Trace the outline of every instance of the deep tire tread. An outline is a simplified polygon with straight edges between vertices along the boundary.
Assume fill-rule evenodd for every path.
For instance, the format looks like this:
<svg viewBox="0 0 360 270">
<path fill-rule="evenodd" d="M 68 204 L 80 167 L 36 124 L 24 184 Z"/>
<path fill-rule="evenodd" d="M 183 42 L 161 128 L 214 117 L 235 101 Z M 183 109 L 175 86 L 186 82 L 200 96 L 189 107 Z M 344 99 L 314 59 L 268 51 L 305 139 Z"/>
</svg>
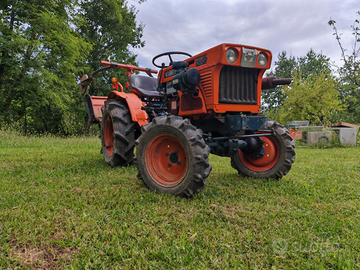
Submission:
<svg viewBox="0 0 360 270">
<path fill-rule="evenodd" d="M 208 159 L 209 155 L 210 149 L 205 143 L 202 137 L 202 131 L 193 126 L 188 119 L 184 119 L 178 116 L 161 116 L 153 119 L 152 122 L 141 128 L 142 134 L 135 143 L 137 148 L 136 157 L 137 155 L 137 166 L 139 171 L 138 178 L 143 180 L 146 187 L 157 192 L 170 193 L 174 194 L 177 196 L 192 198 L 195 194 L 200 192 L 206 185 L 205 179 L 208 177 L 212 169 Z M 146 144 L 149 140 L 150 132 L 155 135 L 155 131 L 160 127 L 163 129 L 173 130 L 174 128 L 182 132 L 188 142 L 189 149 L 187 149 L 193 158 L 193 162 L 190 163 L 192 173 L 186 176 L 182 182 L 176 186 L 167 189 L 157 185 L 147 173 L 145 164 L 144 155 Z"/>
<path fill-rule="evenodd" d="M 119 121 L 126 125 L 128 124 L 128 121 L 122 117 L 121 117 L 117 115 L 113 115 L 112 117 L 113 121 Z"/>
<path fill-rule="evenodd" d="M 126 166 L 130 164 L 134 161 L 135 133 L 136 123 L 132 122 L 131 115 L 128 107 L 126 101 L 122 100 L 107 100 L 104 105 L 102 123 L 105 123 L 107 117 L 110 117 L 112 122 L 114 133 L 113 154 L 109 157 L 105 148 L 104 135 L 105 124 L 102 125 L 101 134 L 102 148 L 102 152 L 104 156 L 105 162 L 113 167 L 122 166 Z"/>
<path fill-rule="evenodd" d="M 129 126 L 125 131 L 125 135 L 128 135 L 135 130 L 136 124 L 137 123 L 133 123 L 129 125 Z"/>
<path fill-rule="evenodd" d="M 295 143 L 286 128 L 280 124 L 274 121 L 268 121 L 268 129 L 275 131 L 280 142 L 279 146 L 283 147 L 283 151 L 280 150 L 280 155 L 278 161 L 274 166 L 274 167 L 264 172 L 258 172 L 252 171 L 246 168 L 242 163 L 237 154 L 231 158 L 231 166 L 238 171 L 239 174 L 243 176 L 247 176 L 263 178 L 268 178 L 279 179 L 288 174 L 294 161 L 296 157 L 295 152 Z"/>
<path fill-rule="evenodd" d="M 106 104 L 109 109 L 111 105 L 111 107 L 116 107 L 121 109 L 123 110 L 125 109 L 124 105 L 120 104 L 116 101 L 111 101 Z"/>
<path fill-rule="evenodd" d="M 117 139 L 121 140 L 124 144 L 129 145 L 129 140 L 122 134 L 118 132 L 120 131 L 116 131 L 114 132 L 115 136 L 115 139 Z"/>
</svg>

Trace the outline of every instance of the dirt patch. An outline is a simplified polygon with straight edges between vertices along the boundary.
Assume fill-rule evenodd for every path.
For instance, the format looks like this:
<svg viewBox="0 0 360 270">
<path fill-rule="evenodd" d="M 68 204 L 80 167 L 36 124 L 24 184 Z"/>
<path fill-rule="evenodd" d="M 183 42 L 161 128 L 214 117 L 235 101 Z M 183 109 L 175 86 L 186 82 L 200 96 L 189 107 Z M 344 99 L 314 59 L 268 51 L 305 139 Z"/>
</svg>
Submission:
<svg viewBox="0 0 360 270">
<path fill-rule="evenodd" d="M 9 243 L 11 251 L 10 256 L 19 260 L 21 265 L 29 266 L 33 269 L 43 270 L 48 269 L 48 270 L 57 269 L 63 269 L 65 265 L 69 265 L 71 261 L 71 256 L 78 253 L 75 247 L 62 246 L 57 243 L 52 243 L 41 245 L 40 247 L 36 247 L 20 243 L 16 243 L 18 242 L 14 240 Z"/>
</svg>

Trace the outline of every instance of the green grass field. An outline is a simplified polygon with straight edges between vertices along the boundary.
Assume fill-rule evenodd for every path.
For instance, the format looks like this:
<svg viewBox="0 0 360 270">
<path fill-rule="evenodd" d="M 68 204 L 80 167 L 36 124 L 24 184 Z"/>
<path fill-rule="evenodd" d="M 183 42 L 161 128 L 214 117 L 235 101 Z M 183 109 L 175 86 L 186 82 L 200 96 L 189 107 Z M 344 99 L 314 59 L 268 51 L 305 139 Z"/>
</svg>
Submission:
<svg viewBox="0 0 360 270">
<path fill-rule="evenodd" d="M 183 199 L 168 195 L 156 194 L 146 189 L 141 181 L 136 178 L 137 170 L 135 165 L 123 168 L 111 168 L 103 162 L 99 139 L 94 137 L 86 138 L 22 137 L 10 132 L 0 131 L 0 269 L 360 269 L 360 148 L 339 148 L 321 149 L 301 147 L 296 148 L 297 158 L 290 173 L 279 181 L 242 178 L 231 167 L 229 158 L 210 156 L 213 171 L 208 178 L 206 188 L 192 199 Z"/>
</svg>

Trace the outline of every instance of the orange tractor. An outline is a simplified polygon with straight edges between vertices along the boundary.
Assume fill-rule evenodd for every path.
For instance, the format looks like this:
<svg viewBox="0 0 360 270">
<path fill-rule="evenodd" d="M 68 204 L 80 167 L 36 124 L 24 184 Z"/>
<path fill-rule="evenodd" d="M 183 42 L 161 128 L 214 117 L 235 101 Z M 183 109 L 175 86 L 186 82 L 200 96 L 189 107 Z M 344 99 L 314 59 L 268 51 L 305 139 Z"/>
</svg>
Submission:
<svg viewBox="0 0 360 270">
<path fill-rule="evenodd" d="M 272 55 L 269 50 L 236 44 L 222 44 L 193 56 L 183 52 L 167 52 L 155 56 L 152 61 L 159 71 L 134 66 L 102 61 L 103 68 L 98 69 L 91 77 L 83 76 L 80 85 L 80 90 L 84 95 L 88 86 L 99 72 L 109 69 L 118 68 L 126 69 L 129 80 L 126 84 L 130 93 L 124 92 L 122 85 L 113 79 L 113 90 L 108 97 L 85 95 L 85 104 L 90 122 L 100 124 L 102 151 L 105 161 L 113 167 L 130 165 L 135 159 L 139 171 L 138 176 L 149 189 L 163 193 L 169 193 L 185 197 L 191 197 L 205 187 L 205 180 L 210 174 L 212 167 L 209 162 L 209 154 L 231 157 L 231 166 L 244 176 L 279 179 L 288 173 L 295 158 L 295 144 L 287 129 L 278 123 L 268 120 L 266 116 L 259 115 L 261 104 L 261 91 L 290 83 L 290 79 L 263 78 L 264 73 L 270 66 Z M 173 61 L 174 56 L 183 55 L 184 61 Z M 170 64 L 159 64 L 160 59 L 167 59 Z M 135 71 L 146 72 L 148 76 L 134 74 Z M 157 74 L 157 78 L 152 77 L 152 73 Z M 133 155 L 136 146 L 136 156 Z"/>
</svg>

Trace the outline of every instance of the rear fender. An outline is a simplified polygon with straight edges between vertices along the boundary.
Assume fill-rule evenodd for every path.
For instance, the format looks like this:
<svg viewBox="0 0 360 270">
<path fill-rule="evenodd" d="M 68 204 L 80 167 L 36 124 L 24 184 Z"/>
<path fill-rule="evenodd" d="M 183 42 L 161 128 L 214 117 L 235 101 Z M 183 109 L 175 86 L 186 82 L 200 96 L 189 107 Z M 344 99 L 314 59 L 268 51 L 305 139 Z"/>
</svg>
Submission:
<svg viewBox="0 0 360 270">
<path fill-rule="evenodd" d="M 135 94 L 133 93 L 129 93 L 114 91 L 112 91 L 108 97 L 107 99 L 122 99 L 126 101 L 131 115 L 132 121 L 136 123 L 141 127 L 147 124 L 148 124 L 148 115 L 146 111 L 142 110 L 143 104 L 139 97 Z"/>
</svg>

